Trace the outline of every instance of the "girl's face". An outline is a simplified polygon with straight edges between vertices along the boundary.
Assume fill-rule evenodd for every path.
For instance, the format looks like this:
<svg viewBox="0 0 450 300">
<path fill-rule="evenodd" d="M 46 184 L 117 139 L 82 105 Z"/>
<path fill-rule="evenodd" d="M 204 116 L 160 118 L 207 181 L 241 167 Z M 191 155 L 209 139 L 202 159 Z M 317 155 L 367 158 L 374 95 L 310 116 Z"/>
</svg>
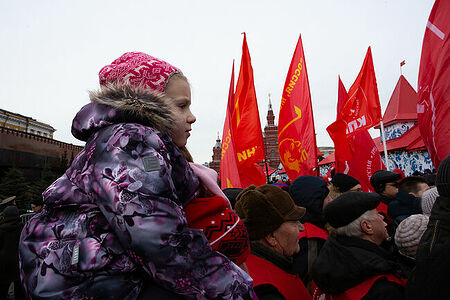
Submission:
<svg viewBox="0 0 450 300">
<path fill-rule="evenodd" d="M 165 91 L 165 94 L 172 99 L 173 107 L 173 111 L 174 125 L 171 134 L 173 140 L 175 144 L 179 147 L 183 147 L 186 145 L 188 137 L 190 136 L 191 126 L 196 120 L 196 118 L 190 110 L 191 100 L 191 93 L 190 88 L 188 82 L 184 78 L 178 77 L 174 77 L 170 79 Z"/>
</svg>

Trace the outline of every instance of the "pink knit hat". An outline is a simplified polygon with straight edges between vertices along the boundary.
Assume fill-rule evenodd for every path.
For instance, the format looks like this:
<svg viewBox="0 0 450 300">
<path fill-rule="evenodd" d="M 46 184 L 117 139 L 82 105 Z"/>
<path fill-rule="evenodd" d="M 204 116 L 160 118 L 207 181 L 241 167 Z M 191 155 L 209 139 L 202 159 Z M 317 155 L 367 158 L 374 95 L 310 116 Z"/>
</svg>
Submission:
<svg viewBox="0 0 450 300">
<path fill-rule="evenodd" d="M 400 253 L 410 257 L 415 257 L 418 246 L 421 238 L 427 227 L 429 217 L 423 214 L 416 214 L 410 216 L 402 221 L 397 228 L 394 236 L 395 242 L 399 249 Z"/>
<path fill-rule="evenodd" d="M 175 73 L 181 73 L 181 71 L 177 68 L 164 61 L 141 52 L 127 52 L 110 64 L 102 68 L 99 73 L 100 86 L 108 83 L 112 83 L 116 82 L 127 83 L 135 87 L 140 86 L 158 91 L 163 93 L 168 80 Z"/>
</svg>

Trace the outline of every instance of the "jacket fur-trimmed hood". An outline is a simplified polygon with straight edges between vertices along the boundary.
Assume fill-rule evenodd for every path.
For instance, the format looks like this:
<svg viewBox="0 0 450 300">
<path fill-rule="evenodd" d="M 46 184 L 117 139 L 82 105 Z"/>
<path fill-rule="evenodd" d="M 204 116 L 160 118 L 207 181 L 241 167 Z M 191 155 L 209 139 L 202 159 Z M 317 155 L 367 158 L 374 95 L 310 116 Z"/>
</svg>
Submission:
<svg viewBox="0 0 450 300">
<path fill-rule="evenodd" d="M 118 123 L 137 123 L 151 127 L 161 132 L 168 132 L 172 129 L 173 123 L 171 108 L 170 99 L 159 92 L 139 87 L 132 87 L 125 85 L 109 84 L 104 86 L 99 90 L 90 92 L 90 98 L 91 102 L 83 107 L 74 118 L 72 126 L 72 134 L 79 139 L 85 141 L 90 137 L 92 133 L 103 127 Z"/>
</svg>

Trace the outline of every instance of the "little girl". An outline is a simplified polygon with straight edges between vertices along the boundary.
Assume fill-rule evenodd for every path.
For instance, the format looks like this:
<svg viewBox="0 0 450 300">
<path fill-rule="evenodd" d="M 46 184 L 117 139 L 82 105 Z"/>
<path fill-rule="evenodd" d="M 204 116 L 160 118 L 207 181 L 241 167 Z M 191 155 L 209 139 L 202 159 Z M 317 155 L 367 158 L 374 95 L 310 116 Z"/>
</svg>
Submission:
<svg viewBox="0 0 450 300">
<path fill-rule="evenodd" d="M 180 70 L 163 61 L 143 53 L 129 52 L 101 69 L 99 74 L 101 90 L 90 94 L 91 102 L 82 108 L 73 121 L 72 132 L 75 137 L 86 142 L 85 147 L 65 173 L 44 192 L 44 210 L 28 222 L 21 235 L 20 259 L 22 281 L 29 297 L 43 299 L 136 299 L 158 294 L 162 290 L 190 299 L 250 299 L 253 295 L 251 278 L 241 269 L 222 254 L 212 250 L 202 231 L 193 229 L 188 226 L 183 208 L 199 196 L 201 183 L 182 153 L 195 120 L 190 110 L 191 96 L 189 84 Z"/>
</svg>

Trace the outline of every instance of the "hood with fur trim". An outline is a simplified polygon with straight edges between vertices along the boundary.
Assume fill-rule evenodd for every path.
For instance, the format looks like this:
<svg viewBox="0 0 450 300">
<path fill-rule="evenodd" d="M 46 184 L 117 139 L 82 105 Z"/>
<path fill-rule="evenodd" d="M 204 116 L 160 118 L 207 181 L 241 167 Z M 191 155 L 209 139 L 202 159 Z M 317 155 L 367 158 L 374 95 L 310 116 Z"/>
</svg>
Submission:
<svg viewBox="0 0 450 300">
<path fill-rule="evenodd" d="M 136 123 L 151 127 L 161 132 L 170 132 L 173 123 L 170 99 L 161 93 L 139 87 L 132 87 L 124 85 L 110 84 L 101 87 L 98 91 L 90 92 L 91 103 L 87 104 L 78 112 L 73 121 L 72 126 L 72 133 L 78 140 L 87 141 L 92 134 L 100 129 L 100 128 L 119 123 Z"/>
</svg>

